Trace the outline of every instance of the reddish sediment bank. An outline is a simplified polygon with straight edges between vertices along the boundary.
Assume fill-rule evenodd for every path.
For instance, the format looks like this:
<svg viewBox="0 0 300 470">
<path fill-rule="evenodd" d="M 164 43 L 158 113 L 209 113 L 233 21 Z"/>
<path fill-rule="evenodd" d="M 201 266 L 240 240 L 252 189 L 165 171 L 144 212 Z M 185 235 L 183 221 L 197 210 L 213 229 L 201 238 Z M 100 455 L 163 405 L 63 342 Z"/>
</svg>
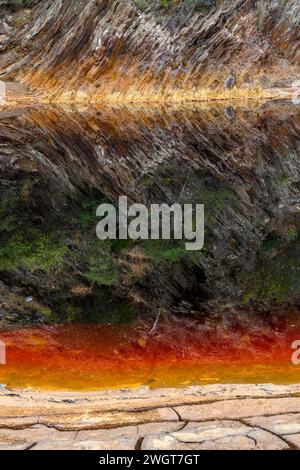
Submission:
<svg viewBox="0 0 300 470">
<path fill-rule="evenodd" d="M 207 330 L 194 323 L 190 326 L 167 322 L 161 324 L 152 335 L 144 324 L 99 326 L 85 325 L 54 326 L 5 332 L 0 332 L 0 339 L 6 344 L 6 365 L 0 365 L 0 382 L 8 387 L 21 388 L 31 387 L 39 389 L 60 390 L 91 390 L 143 386 L 158 387 L 185 386 L 194 384 L 225 383 L 298 383 L 300 378 L 300 366 L 292 364 L 292 343 L 300 338 L 300 328 L 294 326 L 288 330 L 260 331 L 229 331 L 219 327 Z"/>
</svg>

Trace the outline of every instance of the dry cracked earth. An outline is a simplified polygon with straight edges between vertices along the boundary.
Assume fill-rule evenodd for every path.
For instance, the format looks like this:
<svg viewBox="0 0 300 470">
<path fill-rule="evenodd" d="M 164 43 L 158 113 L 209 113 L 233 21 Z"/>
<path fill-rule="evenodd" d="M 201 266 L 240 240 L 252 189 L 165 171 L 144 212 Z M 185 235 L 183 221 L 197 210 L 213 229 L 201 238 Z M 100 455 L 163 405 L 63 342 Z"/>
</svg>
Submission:
<svg viewBox="0 0 300 470">
<path fill-rule="evenodd" d="M 277 386 L 273 385 L 210 385 L 203 387 L 194 386 L 183 389 L 166 389 L 152 390 L 148 388 L 84 393 L 68 392 L 55 392 L 15 391 L 4 388 L 0 389 L 0 450 L 187 450 L 296 450 L 300 448 L 300 385 Z"/>
</svg>

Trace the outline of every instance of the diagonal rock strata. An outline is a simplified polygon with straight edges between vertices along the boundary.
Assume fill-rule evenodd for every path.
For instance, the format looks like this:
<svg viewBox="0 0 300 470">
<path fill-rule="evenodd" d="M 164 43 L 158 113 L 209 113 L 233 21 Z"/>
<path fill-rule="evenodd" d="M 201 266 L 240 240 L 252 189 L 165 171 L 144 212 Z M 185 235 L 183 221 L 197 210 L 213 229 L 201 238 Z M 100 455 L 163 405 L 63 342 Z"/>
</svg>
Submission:
<svg viewBox="0 0 300 470">
<path fill-rule="evenodd" d="M 184 1 L 170 2 L 167 9 L 162 7 L 158 1 L 149 2 L 149 8 L 142 12 L 133 0 L 95 0 L 70 2 L 66 0 L 45 1 L 38 3 L 29 16 L 24 17 L 25 23 L 9 41 L 2 52 L 0 75 L 5 80 L 14 80 L 27 85 L 37 100 L 77 102 L 122 101 L 184 101 L 247 96 L 252 97 L 291 96 L 295 91 L 292 86 L 299 78 L 299 20 L 300 10 L 297 0 L 283 2 L 276 0 L 259 2 L 236 0 L 211 2 L 211 6 L 200 10 Z"/>
</svg>

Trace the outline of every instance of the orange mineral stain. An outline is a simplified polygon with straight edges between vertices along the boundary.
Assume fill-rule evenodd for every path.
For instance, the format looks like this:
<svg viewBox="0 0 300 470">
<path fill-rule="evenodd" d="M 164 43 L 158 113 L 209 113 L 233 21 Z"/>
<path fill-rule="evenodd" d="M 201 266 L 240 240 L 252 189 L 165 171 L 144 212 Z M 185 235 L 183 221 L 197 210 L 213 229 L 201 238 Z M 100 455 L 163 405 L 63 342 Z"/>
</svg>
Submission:
<svg viewBox="0 0 300 470">
<path fill-rule="evenodd" d="M 300 366 L 293 365 L 291 359 L 293 351 L 291 345 L 296 339 L 300 339 L 300 328 L 268 335 L 261 332 L 255 333 L 217 330 L 208 332 L 199 328 L 183 329 L 181 325 L 167 323 L 160 325 L 152 335 L 143 324 L 127 325 L 78 325 L 56 326 L 0 332 L 0 338 L 6 345 L 7 364 L 0 366 L 0 383 L 10 387 L 22 388 L 26 387 L 50 390 L 92 390 L 143 386 L 160 387 L 186 386 L 196 384 L 225 383 L 295 383 L 300 381 Z"/>
</svg>

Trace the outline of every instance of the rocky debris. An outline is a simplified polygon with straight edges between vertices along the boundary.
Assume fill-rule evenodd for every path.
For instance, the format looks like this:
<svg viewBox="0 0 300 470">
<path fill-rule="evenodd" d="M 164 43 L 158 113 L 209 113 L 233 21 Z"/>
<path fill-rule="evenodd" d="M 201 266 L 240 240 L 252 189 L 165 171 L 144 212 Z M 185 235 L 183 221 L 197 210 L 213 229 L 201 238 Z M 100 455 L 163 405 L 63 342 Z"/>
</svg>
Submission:
<svg viewBox="0 0 300 470">
<path fill-rule="evenodd" d="M 13 64 L 14 64 L 19 61 L 20 58 L 18 53 L 15 51 L 7 51 L 1 55 L 1 64 L 3 68 L 7 68 L 13 66 Z M 1 80 L 1 76 L 0 78 Z"/>
<path fill-rule="evenodd" d="M 2 51 L 6 50 L 7 46 L 10 44 L 12 39 L 15 32 L 14 28 L 8 25 L 7 21 L 4 19 L 0 19 L 0 53 L 2 53 Z"/>
<path fill-rule="evenodd" d="M 0 51 L 3 50 L 5 50 L 6 47 L 9 43 L 9 39 L 6 35 L 0 34 Z"/>
<path fill-rule="evenodd" d="M 300 438 L 300 385 L 276 386 L 270 385 L 212 385 L 204 387 L 189 387 L 185 389 L 161 389 L 151 390 L 147 388 L 83 393 L 63 392 L 39 392 L 31 390 L 15 391 L 0 388 L 0 450 L 31 450 L 113 450 L 217 450 L 269 450 L 298 449 Z M 237 416 L 236 409 L 240 410 Z"/>
<path fill-rule="evenodd" d="M 6 36 L 2 35 L 0 35 L 0 48 L 4 48 L 6 39 Z"/>
<path fill-rule="evenodd" d="M 44 317 L 38 314 L 38 310 L 43 307 L 38 303 L 34 302 L 27 303 L 26 298 L 22 295 L 22 291 L 16 287 L 9 287 L 0 281 L 0 329 L 10 328 L 14 328 L 22 326 L 38 325 L 44 323 Z"/>
<path fill-rule="evenodd" d="M 1 20 L 0 18 L 0 34 L 7 35 L 11 35 L 13 31 L 13 28 L 10 27 L 5 20 Z"/>
</svg>

